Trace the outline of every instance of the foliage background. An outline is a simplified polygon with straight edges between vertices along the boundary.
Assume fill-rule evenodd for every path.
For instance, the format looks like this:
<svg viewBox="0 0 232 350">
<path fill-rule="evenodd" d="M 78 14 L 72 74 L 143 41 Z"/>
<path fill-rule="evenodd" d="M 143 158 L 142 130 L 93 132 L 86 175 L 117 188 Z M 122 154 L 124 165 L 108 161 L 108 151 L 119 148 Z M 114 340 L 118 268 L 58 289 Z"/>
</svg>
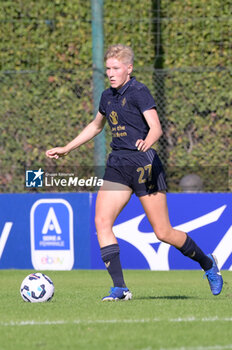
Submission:
<svg viewBox="0 0 232 350">
<path fill-rule="evenodd" d="M 136 78 L 147 85 L 156 98 L 158 111 L 164 130 L 164 134 L 157 147 L 167 171 L 170 191 L 179 191 L 178 183 L 182 176 L 192 172 L 200 174 L 204 181 L 204 190 L 217 191 L 227 191 L 231 189 L 229 181 L 229 165 L 231 160 L 232 98 L 231 59 L 232 35 L 232 6 L 230 0 L 221 1 L 215 0 L 160 1 L 104 0 L 104 39 L 105 49 L 109 44 L 121 42 L 132 46 L 136 55 L 135 72 Z M 45 158 L 45 150 L 56 145 L 63 145 L 76 136 L 85 125 L 93 119 L 92 71 L 91 2 L 82 0 L 57 0 L 50 2 L 43 0 L 5 1 L 1 3 L 0 22 L 0 95 L 0 192 L 24 192 L 24 169 L 50 168 L 54 169 L 93 166 L 93 140 L 57 162 Z M 109 151 L 110 133 L 106 127 L 107 152 Z"/>
</svg>

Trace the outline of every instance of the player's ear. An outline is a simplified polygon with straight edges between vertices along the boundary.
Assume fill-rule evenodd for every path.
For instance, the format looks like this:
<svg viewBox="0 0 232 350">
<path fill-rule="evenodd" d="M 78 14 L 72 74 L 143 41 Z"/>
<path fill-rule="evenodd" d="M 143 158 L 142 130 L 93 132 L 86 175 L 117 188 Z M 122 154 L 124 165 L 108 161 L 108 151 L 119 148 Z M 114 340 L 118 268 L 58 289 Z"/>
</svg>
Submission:
<svg viewBox="0 0 232 350">
<path fill-rule="evenodd" d="M 128 74 L 131 74 L 133 70 L 133 66 L 134 65 L 130 64 L 128 66 Z"/>
</svg>

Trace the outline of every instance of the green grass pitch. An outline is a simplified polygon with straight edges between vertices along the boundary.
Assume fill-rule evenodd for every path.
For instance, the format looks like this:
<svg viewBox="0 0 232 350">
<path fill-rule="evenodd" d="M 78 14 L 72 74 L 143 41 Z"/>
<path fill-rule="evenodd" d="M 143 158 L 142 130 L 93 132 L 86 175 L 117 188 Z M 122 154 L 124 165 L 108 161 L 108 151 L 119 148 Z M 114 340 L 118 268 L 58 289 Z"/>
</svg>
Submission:
<svg viewBox="0 0 232 350">
<path fill-rule="evenodd" d="M 117 350 L 121 349 L 130 350 L 151 350 L 155 349 L 170 350 L 221 350 L 232 349 L 232 271 L 222 271 L 224 279 L 224 287 L 220 296 L 213 296 L 210 291 L 207 280 L 203 280 L 203 271 L 168 271 L 162 272 L 129 270 L 123 271 L 128 286 L 133 293 L 133 300 L 124 302 L 101 302 L 101 298 L 107 293 L 111 284 L 110 279 L 106 271 L 87 271 L 83 270 L 63 271 L 50 271 L 44 272 L 53 280 L 55 287 L 55 295 L 51 302 L 43 303 L 27 303 L 22 300 L 19 291 L 22 280 L 32 271 L 20 270 L 0 270 L 0 350 L 72 350 Z"/>
</svg>

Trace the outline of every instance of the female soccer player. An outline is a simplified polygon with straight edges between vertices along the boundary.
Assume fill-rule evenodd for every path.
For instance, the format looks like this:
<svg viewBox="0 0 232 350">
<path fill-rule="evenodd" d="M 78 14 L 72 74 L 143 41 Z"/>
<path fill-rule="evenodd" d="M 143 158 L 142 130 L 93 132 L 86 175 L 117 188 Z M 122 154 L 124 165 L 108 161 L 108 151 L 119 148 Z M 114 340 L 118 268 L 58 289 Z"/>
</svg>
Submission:
<svg viewBox="0 0 232 350">
<path fill-rule="evenodd" d="M 96 204 L 95 222 L 102 258 L 114 284 L 109 293 L 101 300 L 128 300 L 132 298 L 132 294 L 125 284 L 120 261 L 118 242 L 112 230 L 115 220 L 129 200 L 133 192 L 138 196 L 150 223 L 158 239 L 175 247 L 184 255 L 198 262 L 207 276 L 212 293 L 216 295 L 221 292 L 223 281 L 215 259 L 212 254 L 206 255 L 186 233 L 172 228 L 169 219 L 166 197 L 166 187 L 164 171 L 156 151 L 151 147 L 158 141 L 162 134 L 161 125 L 156 110 L 156 104 L 147 87 L 132 77 L 134 54 L 130 47 L 120 44 L 109 47 L 105 55 L 107 76 L 111 87 L 102 93 L 99 110 L 94 120 L 88 124 L 78 136 L 65 146 L 53 148 L 45 152 L 48 157 L 57 159 L 82 145 L 93 138 L 101 132 L 107 120 L 112 132 L 111 152 L 108 159 L 104 177 L 104 183 L 98 192 Z"/>
</svg>

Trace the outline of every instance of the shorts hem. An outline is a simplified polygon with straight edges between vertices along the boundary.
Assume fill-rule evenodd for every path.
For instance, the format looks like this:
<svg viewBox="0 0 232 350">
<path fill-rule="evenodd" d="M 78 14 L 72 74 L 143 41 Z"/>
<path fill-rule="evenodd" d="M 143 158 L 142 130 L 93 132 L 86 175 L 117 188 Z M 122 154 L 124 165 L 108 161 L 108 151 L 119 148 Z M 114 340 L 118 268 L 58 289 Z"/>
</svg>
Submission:
<svg viewBox="0 0 232 350">
<path fill-rule="evenodd" d="M 130 188 L 131 188 L 128 184 L 128 183 L 122 181 L 109 179 L 103 177 L 103 181 L 107 181 L 120 184 L 124 185 Z"/>
<path fill-rule="evenodd" d="M 159 192 L 167 192 L 167 188 L 163 188 L 165 189 L 158 189 L 151 192 L 136 192 L 138 193 L 134 192 L 137 197 L 142 197 L 144 196 L 153 194 Z"/>
</svg>

